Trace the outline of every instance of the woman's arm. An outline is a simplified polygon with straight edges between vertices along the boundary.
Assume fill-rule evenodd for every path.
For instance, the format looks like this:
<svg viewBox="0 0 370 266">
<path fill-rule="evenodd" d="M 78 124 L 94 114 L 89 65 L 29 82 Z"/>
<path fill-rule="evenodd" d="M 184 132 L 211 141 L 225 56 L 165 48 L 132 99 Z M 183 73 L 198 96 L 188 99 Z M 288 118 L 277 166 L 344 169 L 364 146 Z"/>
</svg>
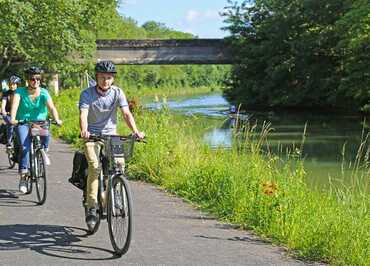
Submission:
<svg viewBox="0 0 370 266">
<path fill-rule="evenodd" d="M 6 108 L 7 100 L 8 99 L 4 98 L 2 100 L 2 105 L 1 109 L 3 109 L 1 111 L 3 115 L 6 115 Z"/>
<path fill-rule="evenodd" d="M 18 109 L 20 101 L 20 95 L 18 94 L 14 94 L 12 103 L 11 108 L 11 119 L 10 123 L 12 124 L 16 124 L 18 122 L 14 119 L 16 119 L 16 116 Z"/>
<path fill-rule="evenodd" d="M 62 125 L 62 121 L 59 119 L 59 115 L 55 106 L 53 102 L 51 96 L 47 101 L 46 103 L 47 107 L 52 115 L 52 116 L 56 122 L 56 123 L 60 125 L 61 123 Z"/>
</svg>

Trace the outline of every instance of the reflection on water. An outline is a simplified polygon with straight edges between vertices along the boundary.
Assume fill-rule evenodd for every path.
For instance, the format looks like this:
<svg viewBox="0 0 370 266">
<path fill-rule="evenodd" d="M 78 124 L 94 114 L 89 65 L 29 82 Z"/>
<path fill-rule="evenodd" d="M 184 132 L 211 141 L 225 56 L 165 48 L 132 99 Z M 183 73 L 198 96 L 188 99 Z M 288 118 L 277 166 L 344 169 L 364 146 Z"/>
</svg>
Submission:
<svg viewBox="0 0 370 266">
<path fill-rule="evenodd" d="M 230 148 L 232 144 L 232 130 L 229 128 L 217 128 L 208 132 L 204 135 L 204 139 L 207 144 L 214 148 L 221 147 L 223 147 Z"/>
<path fill-rule="evenodd" d="M 164 105 L 168 106 L 172 110 L 181 112 L 187 114 L 201 114 L 211 116 L 224 116 L 229 108 L 229 104 L 222 96 L 217 94 L 211 95 L 204 95 L 192 98 L 186 97 L 177 97 L 176 99 L 172 99 L 164 102 L 156 102 L 147 104 L 146 107 L 152 109 L 160 109 Z"/>
<path fill-rule="evenodd" d="M 251 113 L 242 115 L 242 120 L 248 120 L 261 126 L 264 121 L 270 122 L 273 129 L 269 135 L 268 142 L 269 148 L 275 153 L 286 154 L 286 151 L 292 151 L 296 147 L 301 147 L 302 141 L 304 140 L 302 155 L 305 161 L 305 164 L 311 183 L 327 183 L 328 175 L 334 178 L 351 175 L 351 171 L 345 169 L 352 165 L 356 158 L 360 144 L 369 131 L 367 128 L 362 136 L 363 126 L 363 118 L 355 116 L 329 114 L 327 115 L 304 112 L 249 112 Z M 209 116 L 213 119 L 219 119 L 219 126 L 210 130 L 203 136 L 206 143 L 213 147 L 223 147 L 227 148 L 231 147 L 233 139 L 231 127 L 235 126 L 235 118 L 229 115 L 229 109 L 230 105 L 220 94 L 214 94 L 189 98 L 185 97 L 168 100 L 167 104 L 170 109 L 179 112 L 187 114 L 196 114 Z M 161 108 L 162 103 L 153 103 L 146 106 L 153 109 Z M 368 142 L 364 147 L 369 147 Z M 304 136 L 305 127 L 306 125 L 306 131 Z"/>
</svg>

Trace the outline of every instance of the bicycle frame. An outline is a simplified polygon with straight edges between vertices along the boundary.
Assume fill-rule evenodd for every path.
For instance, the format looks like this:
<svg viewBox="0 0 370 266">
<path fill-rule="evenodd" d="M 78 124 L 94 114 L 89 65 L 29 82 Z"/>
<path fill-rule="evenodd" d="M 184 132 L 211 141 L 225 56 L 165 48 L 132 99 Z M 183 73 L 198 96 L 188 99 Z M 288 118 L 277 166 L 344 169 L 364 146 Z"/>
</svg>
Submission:
<svg viewBox="0 0 370 266">
<path fill-rule="evenodd" d="M 112 181 L 115 177 L 120 176 L 124 177 L 124 169 L 121 169 L 117 164 L 114 156 L 112 151 L 110 147 L 106 142 L 109 142 L 109 137 L 107 137 L 107 140 L 103 142 L 103 148 L 100 153 L 99 159 L 101 163 L 102 167 L 102 175 L 99 176 L 99 184 L 98 193 L 103 193 L 108 190 L 110 194 L 111 192 L 111 198 L 113 202 L 113 206 L 115 204 L 114 200 L 115 200 L 113 193 L 114 192 L 110 189 L 112 186 Z M 104 181 L 106 177 L 107 179 L 107 185 L 108 186 L 104 187 Z M 113 211 L 114 215 L 116 215 L 115 210 L 113 207 Z"/>
<path fill-rule="evenodd" d="M 25 124 L 29 126 L 29 133 L 28 133 L 31 139 L 30 144 L 29 162 L 30 166 L 30 171 L 29 176 L 34 180 L 37 176 L 38 171 L 37 166 L 37 161 L 36 154 L 38 150 L 43 149 L 41 145 L 40 135 L 35 135 L 31 134 L 31 131 L 34 125 L 40 125 L 41 123 L 41 127 L 45 127 L 49 128 L 51 120 L 48 120 L 44 121 L 33 121 L 35 122 L 29 121 L 24 121 L 17 123 L 23 125 Z"/>
<path fill-rule="evenodd" d="M 30 176 L 34 179 L 36 178 L 38 171 L 37 166 L 37 162 L 36 153 L 39 149 L 43 149 L 41 145 L 40 137 L 38 136 L 32 136 L 31 134 L 31 144 L 29 157 L 30 161 Z"/>
</svg>

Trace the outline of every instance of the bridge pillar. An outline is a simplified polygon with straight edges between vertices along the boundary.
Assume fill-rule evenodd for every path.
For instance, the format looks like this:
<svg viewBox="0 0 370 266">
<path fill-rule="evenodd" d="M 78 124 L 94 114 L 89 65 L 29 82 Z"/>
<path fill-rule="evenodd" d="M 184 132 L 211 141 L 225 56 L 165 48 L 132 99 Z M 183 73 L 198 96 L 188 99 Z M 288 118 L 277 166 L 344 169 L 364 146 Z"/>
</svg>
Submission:
<svg viewBox="0 0 370 266">
<path fill-rule="evenodd" d="M 51 74 L 50 77 L 51 77 L 48 83 L 48 87 L 53 91 L 55 95 L 58 95 L 59 93 L 59 75 L 55 73 L 53 74 Z"/>
</svg>

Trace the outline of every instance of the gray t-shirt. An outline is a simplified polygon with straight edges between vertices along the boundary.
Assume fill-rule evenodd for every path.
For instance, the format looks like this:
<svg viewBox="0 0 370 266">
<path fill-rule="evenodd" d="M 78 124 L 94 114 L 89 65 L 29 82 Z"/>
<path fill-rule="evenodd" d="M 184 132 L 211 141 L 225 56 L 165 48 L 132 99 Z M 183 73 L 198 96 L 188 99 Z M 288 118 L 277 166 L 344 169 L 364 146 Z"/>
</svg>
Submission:
<svg viewBox="0 0 370 266">
<path fill-rule="evenodd" d="M 95 85 L 86 89 L 80 94 L 79 109 L 88 109 L 88 132 L 95 134 L 116 134 L 117 118 L 117 107 L 122 107 L 128 106 L 128 104 L 125 95 L 121 89 L 115 86 L 113 86 L 103 95 L 98 94 Z"/>
</svg>

